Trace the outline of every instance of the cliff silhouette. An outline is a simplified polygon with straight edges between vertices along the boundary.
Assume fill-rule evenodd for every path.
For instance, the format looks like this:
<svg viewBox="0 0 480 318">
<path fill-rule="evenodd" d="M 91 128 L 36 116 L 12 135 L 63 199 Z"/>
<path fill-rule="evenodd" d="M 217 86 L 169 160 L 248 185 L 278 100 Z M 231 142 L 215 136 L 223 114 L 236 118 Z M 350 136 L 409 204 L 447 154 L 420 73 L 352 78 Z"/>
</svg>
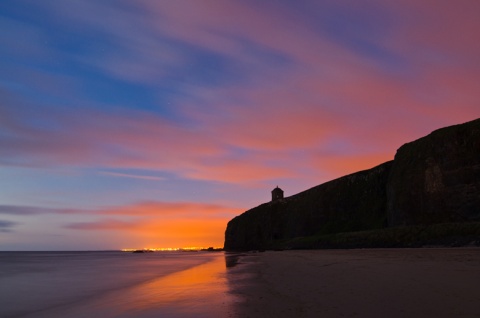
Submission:
<svg viewBox="0 0 480 318">
<path fill-rule="evenodd" d="M 404 145 L 398 149 L 394 159 L 373 168 L 355 173 L 327 182 L 292 196 L 266 203 L 251 209 L 229 221 L 225 234 L 224 250 L 250 250 L 296 248 L 391 247 L 433 245 L 480 244 L 480 118 L 466 123 L 439 129 L 424 137 Z"/>
</svg>

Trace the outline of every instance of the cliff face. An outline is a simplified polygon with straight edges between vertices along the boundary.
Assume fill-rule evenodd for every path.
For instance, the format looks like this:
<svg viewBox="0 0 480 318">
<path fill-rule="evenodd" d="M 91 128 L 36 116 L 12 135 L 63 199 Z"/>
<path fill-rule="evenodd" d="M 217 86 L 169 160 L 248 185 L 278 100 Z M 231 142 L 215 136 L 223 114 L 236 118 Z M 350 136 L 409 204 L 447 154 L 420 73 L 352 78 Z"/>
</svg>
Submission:
<svg viewBox="0 0 480 318">
<path fill-rule="evenodd" d="M 404 145 L 397 151 L 387 185 L 387 195 L 388 201 L 387 208 L 388 222 L 389 226 L 443 223 L 448 222 L 459 222 L 480 220 L 480 118 L 474 121 L 437 130 L 425 137 Z"/>
<path fill-rule="evenodd" d="M 266 203 L 245 212 L 228 223 L 225 235 L 225 250 L 243 250 L 272 248 L 283 240 L 304 236 L 375 229 L 392 226 L 480 220 L 480 119 L 471 122 L 438 130 L 423 138 L 405 145 L 398 150 L 394 160 L 371 169 L 352 174 L 320 185 L 290 197 L 273 202 Z"/>
</svg>

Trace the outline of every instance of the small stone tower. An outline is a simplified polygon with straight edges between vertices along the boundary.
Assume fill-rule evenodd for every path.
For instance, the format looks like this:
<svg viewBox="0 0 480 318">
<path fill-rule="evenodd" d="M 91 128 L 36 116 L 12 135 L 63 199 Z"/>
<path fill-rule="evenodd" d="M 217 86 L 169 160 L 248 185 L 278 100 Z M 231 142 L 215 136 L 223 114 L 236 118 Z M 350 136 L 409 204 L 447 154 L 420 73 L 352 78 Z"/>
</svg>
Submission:
<svg viewBox="0 0 480 318">
<path fill-rule="evenodd" d="M 284 197 L 284 191 L 277 186 L 276 188 L 272 190 L 272 202 L 277 200 L 285 198 Z"/>
</svg>

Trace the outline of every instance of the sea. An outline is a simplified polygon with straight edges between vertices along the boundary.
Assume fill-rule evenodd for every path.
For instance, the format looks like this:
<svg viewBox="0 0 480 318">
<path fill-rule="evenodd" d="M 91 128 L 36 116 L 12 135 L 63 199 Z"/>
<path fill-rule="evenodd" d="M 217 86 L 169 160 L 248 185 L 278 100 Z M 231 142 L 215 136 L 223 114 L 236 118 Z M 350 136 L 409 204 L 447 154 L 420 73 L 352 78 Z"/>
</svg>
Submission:
<svg viewBox="0 0 480 318">
<path fill-rule="evenodd" d="M 222 252 L 170 252 L 132 253 L 117 251 L 93 252 L 0 252 L 0 317 L 131 317 L 233 317 L 233 308 L 242 302 L 241 295 L 235 294 L 235 287 L 249 278 L 234 272 L 239 255 Z"/>
</svg>

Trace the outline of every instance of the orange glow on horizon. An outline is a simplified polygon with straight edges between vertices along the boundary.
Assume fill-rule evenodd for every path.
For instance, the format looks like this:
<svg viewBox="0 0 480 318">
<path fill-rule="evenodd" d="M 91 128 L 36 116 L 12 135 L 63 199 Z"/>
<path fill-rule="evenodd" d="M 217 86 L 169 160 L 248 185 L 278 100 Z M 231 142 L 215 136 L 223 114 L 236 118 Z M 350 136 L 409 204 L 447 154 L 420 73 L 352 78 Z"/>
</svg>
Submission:
<svg viewBox="0 0 480 318">
<path fill-rule="evenodd" d="M 214 250 L 219 250 L 224 248 L 222 247 L 215 247 L 211 246 L 207 247 L 191 246 L 187 247 L 165 247 L 143 248 L 124 248 L 120 250 L 123 252 L 143 251 L 160 252 L 166 252 L 185 251 L 197 251 L 213 249 Z"/>
<path fill-rule="evenodd" d="M 124 250 L 135 250 L 140 249 L 151 250 L 184 250 L 223 246 L 225 229 L 229 220 L 241 213 L 241 209 L 216 204 L 187 202 L 159 202 L 151 201 L 122 206 L 105 208 L 97 211 L 89 211 L 90 215 L 101 217 L 91 222 L 81 222 L 68 224 L 67 228 L 77 230 L 86 234 L 92 231 L 105 232 L 111 241 L 121 246 L 136 246 L 136 248 L 124 248 Z"/>
</svg>

